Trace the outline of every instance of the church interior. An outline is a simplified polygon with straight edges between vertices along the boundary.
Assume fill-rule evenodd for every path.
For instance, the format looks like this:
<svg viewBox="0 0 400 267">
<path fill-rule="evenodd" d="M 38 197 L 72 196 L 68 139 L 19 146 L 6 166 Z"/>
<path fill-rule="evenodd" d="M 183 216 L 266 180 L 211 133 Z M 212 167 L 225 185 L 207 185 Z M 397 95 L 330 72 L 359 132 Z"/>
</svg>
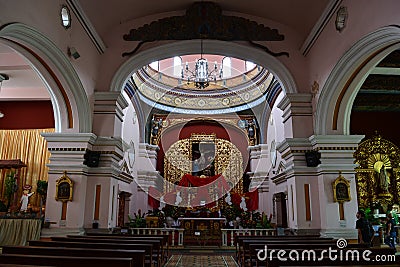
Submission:
<svg viewBox="0 0 400 267">
<path fill-rule="evenodd" d="M 111 1 L 53 0 L 34 1 L 24 0 L 12 1 L 0 0 L 0 266 L 353 266 L 378 266 L 399 266 L 400 164 L 400 138 L 396 124 L 400 111 L 400 2 L 393 0 L 357 0 L 249 1 L 228 0 L 192 1 L 174 0 L 155 3 L 120 0 Z M 333 249 L 338 255 L 323 254 Z M 310 250 L 318 259 L 310 259 Z"/>
</svg>

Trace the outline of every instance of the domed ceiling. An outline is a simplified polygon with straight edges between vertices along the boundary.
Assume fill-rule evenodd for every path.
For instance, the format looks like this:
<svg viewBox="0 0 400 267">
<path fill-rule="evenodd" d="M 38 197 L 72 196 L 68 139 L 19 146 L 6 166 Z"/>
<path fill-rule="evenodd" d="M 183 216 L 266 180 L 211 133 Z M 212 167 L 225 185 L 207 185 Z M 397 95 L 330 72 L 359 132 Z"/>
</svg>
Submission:
<svg viewBox="0 0 400 267">
<path fill-rule="evenodd" d="M 235 58 L 229 58 L 228 64 L 222 62 L 226 57 L 218 55 L 201 55 L 208 61 L 209 73 L 213 72 L 208 86 L 204 88 L 197 88 L 192 79 L 187 80 L 186 64 L 189 69 L 194 69 L 196 60 L 200 58 L 200 54 L 190 56 L 182 56 L 175 58 L 155 62 L 142 68 L 132 75 L 132 79 L 138 90 L 141 100 L 150 105 L 162 110 L 184 113 L 202 114 L 235 112 L 251 108 L 266 100 L 265 96 L 274 78 L 272 74 L 266 69 L 260 66 Z"/>
</svg>

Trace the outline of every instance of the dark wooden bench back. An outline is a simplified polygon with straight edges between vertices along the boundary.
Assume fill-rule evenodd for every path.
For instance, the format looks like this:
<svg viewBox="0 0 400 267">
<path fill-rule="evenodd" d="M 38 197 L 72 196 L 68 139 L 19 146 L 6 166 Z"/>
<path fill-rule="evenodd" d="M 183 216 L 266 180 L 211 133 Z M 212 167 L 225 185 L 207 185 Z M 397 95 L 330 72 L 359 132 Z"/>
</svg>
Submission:
<svg viewBox="0 0 400 267">
<path fill-rule="evenodd" d="M 64 256 L 56 255 L 58 256 L 40 255 L 32 255 L 10 254 L 0 254 L 0 262 L 6 264 L 27 264 L 39 266 L 45 266 L 70 267 L 86 267 L 90 266 L 103 267 L 117 266 L 122 267 L 133 267 L 132 262 L 132 258 L 122 258 L 94 257 L 80 257 Z"/>
<path fill-rule="evenodd" d="M 157 259 L 153 257 L 153 244 L 146 244 L 142 243 L 138 244 L 129 244 L 107 243 L 99 243 L 77 242 L 70 242 L 48 241 L 35 240 L 33 241 L 28 241 L 29 245 L 30 246 L 53 247 L 63 247 L 91 249 L 108 249 L 119 250 L 117 249 L 124 250 L 145 250 L 145 258 L 149 259 L 150 263 L 154 263 Z"/>
<path fill-rule="evenodd" d="M 83 250 L 80 248 L 51 247 L 27 246 L 4 246 L 2 249 L 2 254 L 13 254 L 36 255 L 58 255 L 62 256 L 64 255 L 82 257 L 100 257 L 132 258 L 132 264 L 136 266 L 144 266 L 145 260 L 145 250 L 128 250 L 106 249 L 92 249 L 86 248 Z"/>
</svg>

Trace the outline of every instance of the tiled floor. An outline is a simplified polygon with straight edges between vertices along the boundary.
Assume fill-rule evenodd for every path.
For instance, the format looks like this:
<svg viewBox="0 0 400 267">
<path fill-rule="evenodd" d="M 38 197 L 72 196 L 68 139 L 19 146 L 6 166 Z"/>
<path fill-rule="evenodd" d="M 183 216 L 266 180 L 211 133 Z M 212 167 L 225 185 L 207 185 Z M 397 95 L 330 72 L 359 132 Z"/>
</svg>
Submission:
<svg viewBox="0 0 400 267">
<path fill-rule="evenodd" d="M 189 267 L 187 266 L 194 267 L 236 267 L 238 266 L 236 262 L 232 256 L 217 256 L 197 255 L 172 255 L 172 256 L 165 266 L 166 267 Z"/>
</svg>

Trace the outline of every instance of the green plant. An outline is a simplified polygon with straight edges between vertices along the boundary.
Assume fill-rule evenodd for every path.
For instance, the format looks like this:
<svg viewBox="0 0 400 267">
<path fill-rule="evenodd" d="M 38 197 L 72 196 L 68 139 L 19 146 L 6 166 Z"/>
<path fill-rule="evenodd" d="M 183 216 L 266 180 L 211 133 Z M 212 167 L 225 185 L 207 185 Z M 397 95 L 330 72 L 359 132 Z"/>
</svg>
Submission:
<svg viewBox="0 0 400 267">
<path fill-rule="evenodd" d="M 145 228 L 146 226 L 146 222 L 145 217 L 146 213 L 144 213 L 142 214 L 140 209 L 139 208 L 138 213 L 134 213 L 134 217 L 128 215 L 128 220 L 129 220 L 128 224 L 130 228 Z"/>
<path fill-rule="evenodd" d="M 37 192 L 40 196 L 42 200 L 43 205 L 44 204 L 46 200 L 48 186 L 48 182 L 46 181 L 39 180 L 37 183 Z"/>
<path fill-rule="evenodd" d="M 7 209 L 10 207 L 13 194 L 17 191 L 17 187 L 15 175 L 15 171 L 14 173 L 13 171 L 6 175 L 5 182 L 5 196 L 7 200 L 8 204 L 7 205 Z"/>
<path fill-rule="evenodd" d="M 361 209 L 359 210 L 363 210 L 365 214 L 365 218 L 374 225 L 379 225 L 380 223 L 380 222 L 379 218 L 375 218 L 373 212 L 374 211 L 370 208 L 365 208 L 367 209 Z"/>
<path fill-rule="evenodd" d="M 0 212 L 6 212 L 8 210 L 7 207 L 3 201 L 0 201 Z"/>
</svg>

